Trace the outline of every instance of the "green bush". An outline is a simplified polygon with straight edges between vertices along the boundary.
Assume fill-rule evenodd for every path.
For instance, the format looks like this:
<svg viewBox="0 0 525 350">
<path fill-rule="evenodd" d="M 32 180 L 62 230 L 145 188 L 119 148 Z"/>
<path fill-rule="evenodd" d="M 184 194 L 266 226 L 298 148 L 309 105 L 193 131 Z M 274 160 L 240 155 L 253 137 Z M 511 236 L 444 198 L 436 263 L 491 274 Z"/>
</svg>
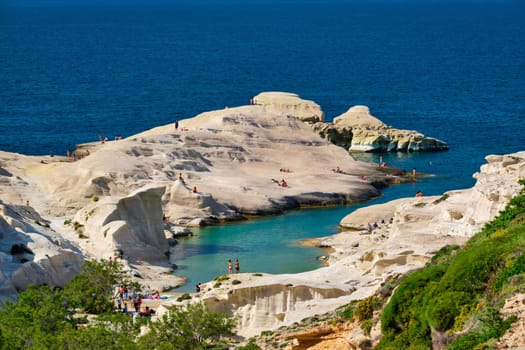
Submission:
<svg viewBox="0 0 525 350">
<path fill-rule="evenodd" d="M 374 320 L 370 319 L 368 319 L 361 322 L 360 327 L 365 333 L 365 335 L 370 336 L 370 333 L 372 328 L 374 324 Z"/>
<path fill-rule="evenodd" d="M 214 278 L 214 281 L 221 282 L 227 280 L 231 279 L 230 278 L 230 276 L 226 275 L 220 275 L 222 276 L 218 276 Z"/>
<path fill-rule="evenodd" d="M 445 291 L 445 292 L 432 296 L 430 300 L 427 300 L 426 312 L 427 320 L 430 326 L 438 330 L 442 331 L 450 329 L 454 324 L 456 316 L 460 314 L 461 308 L 464 305 L 469 305 L 473 300 L 471 295 L 463 292 Z"/>
<path fill-rule="evenodd" d="M 373 315 L 373 311 L 378 309 L 382 302 L 376 296 L 371 296 L 358 302 L 353 313 L 356 318 L 361 321 L 364 320 L 371 319 Z"/>
<path fill-rule="evenodd" d="M 183 294 L 176 299 L 179 302 L 186 300 L 188 300 L 192 298 L 190 294 L 189 293 L 185 293 Z"/>
<path fill-rule="evenodd" d="M 228 338 L 233 335 L 232 331 L 235 326 L 235 320 L 226 314 L 218 313 L 213 313 L 207 310 L 203 303 L 198 303 L 181 306 L 173 306 L 161 317 L 157 320 L 149 324 L 150 331 L 138 339 L 139 349 L 220 349 L 225 348 Z"/>
<path fill-rule="evenodd" d="M 340 311 L 338 313 L 339 316 L 345 319 L 349 320 L 353 319 L 354 315 L 354 309 L 355 307 L 353 305 L 349 304 Z"/>
<path fill-rule="evenodd" d="M 449 195 L 447 194 L 442 195 L 440 198 L 439 198 L 434 201 L 433 200 L 433 204 L 438 204 L 446 200 L 447 198 L 448 200 Z"/>
<path fill-rule="evenodd" d="M 493 284 L 493 290 L 497 290 L 501 289 L 503 285 L 507 283 L 510 278 L 511 277 L 525 272 L 525 253 L 521 253 L 518 257 L 510 262 L 509 266 L 505 267 L 499 274 L 495 280 Z"/>
</svg>

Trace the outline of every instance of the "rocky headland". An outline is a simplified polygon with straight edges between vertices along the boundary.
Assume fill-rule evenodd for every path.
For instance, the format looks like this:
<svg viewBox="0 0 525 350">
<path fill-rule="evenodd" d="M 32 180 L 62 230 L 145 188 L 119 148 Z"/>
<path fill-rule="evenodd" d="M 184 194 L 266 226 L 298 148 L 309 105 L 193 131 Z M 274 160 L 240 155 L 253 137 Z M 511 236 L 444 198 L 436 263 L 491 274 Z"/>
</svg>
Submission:
<svg viewBox="0 0 525 350">
<path fill-rule="evenodd" d="M 443 151 L 448 149 L 448 144 L 438 139 L 426 136 L 418 131 L 397 129 L 384 123 L 372 115 L 368 107 L 359 105 L 349 108 L 347 112 L 334 118 L 332 123 L 325 121 L 325 115 L 320 106 L 315 102 L 302 99 L 296 94 L 277 92 L 263 92 L 253 98 L 253 103 L 274 109 L 280 113 L 296 117 L 312 126 L 315 132 L 327 140 L 352 152 L 410 152 Z"/>
<path fill-rule="evenodd" d="M 312 126 L 324 121 L 324 115 L 318 105 L 292 94 L 256 95 L 252 105 L 207 112 L 180 122 L 178 130 L 170 123 L 121 140 L 79 145 L 73 157 L 31 156 L 0 152 L 0 241 L 0 291 L 3 300 L 32 284 L 62 286 L 78 274 L 85 259 L 118 256 L 128 271 L 148 288 L 166 291 L 185 282 L 182 278 L 176 277 L 167 257 L 169 239 L 182 228 L 239 220 L 251 215 L 272 215 L 294 208 L 360 202 L 380 195 L 379 188 L 394 182 L 413 181 L 399 170 L 353 160 L 347 150 L 319 136 Z M 315 245 L 332 248 L 325 268 L 294 275 L 240 274 L 204 284 L 194 300 L 203 300 L 211 309 L 231 313 L 239 318 L 238 334 L 248 336 L 299 321 L 306 317 L 332 310 L 353 300 L 363 299 L 375 293 L 384 281 L 422 266 L 438 250 L 446 244 L 462 244 L 498 213 L 519 190 L 518 179 L 525 178 L 525 151 L 509 155 L 487 157 L 487 162 L 475 176 L 477 181 L 474 188 L 448 192 L 442 196 L 407 198 L 358 210 L 341 221 L 342 233 L 316 240 Z M 379 223 L 370 234 L 364 234 L 369 223 Z M 286 181 L 287 187 L 279 186 L 282 180 Z"/>
<path fill-rule="evenodd" d="M 273 215 L 290 209 L 308 206 L 338 205 L 363 201 L 380 195 L 379 189 L 393 182 L 409 181 L 400 170 L 356 161 L 344 150 L 313 133 L 309 122 L 323 120 L 324 115 L 318 105 L 292 94 L 270 93 L 272 105 L 262 105 L 264 94 L 254 98 L 256 104 L 208 112 L 180 121 L 177 130 L 173 124 L 161 126 L 123 139 L 79 145 L 70 156 L 30 156 L 0 151 L 0 174 L 2 242 L 0 288 L 8 294 L 13 294 L 33 283 L 61 286 L 77 274 L 84 259 L 118 257 L 126 264 L 126 268 L 152 289 L 168 290 L 183 283 L 183 279 L 174 276 L 166 255 L 169 239 L 183 227 L 199 226 L 243 219 L 252 215 Z M 287 185 L 281 186 L 283 179 Z"/>
<path fill-rule="evenodd" d="M 348 111 L 334 119 L 333 123 L 323 123 L 321 122 L 313 124 L 314 130 L 322 136 L 330 141 L 347 149 L 351 152 L 411 152 L 434 151 L 443 151 L 448 149 L 448 143 L 425 135 L 419 132 L 412 130 L 402 130 L 389 126 L 370 114 L 368 106 L 353 106 Z"/>
</svg>

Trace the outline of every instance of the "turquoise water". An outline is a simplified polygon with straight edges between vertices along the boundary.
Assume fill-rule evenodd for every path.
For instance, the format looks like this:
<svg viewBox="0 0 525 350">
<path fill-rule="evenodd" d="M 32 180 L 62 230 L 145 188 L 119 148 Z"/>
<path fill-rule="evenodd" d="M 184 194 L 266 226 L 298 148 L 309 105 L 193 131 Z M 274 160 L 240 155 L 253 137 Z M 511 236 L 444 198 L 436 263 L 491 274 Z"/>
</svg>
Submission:
<svg viewBox="0 0 525 350">
<path fill-rule="evenodd" d="M 438 195 L 450 187 L 450 177 L 435 172 L 431 177 L 426 178 L 417 183 L 397 185 L 384 189 L 384 195 L 369 202 L 353 205 L 329 208 L 305 209 L 291 211 L 283 215 L 267 217 L 243 222 L 194 230 L 195 236 L 181 239 L 171 258 L 178 268 L 174 274 L 188 278 L 188 283 L 176 289 L 181 292 L 193 292 L 197 283 L 210 281 L 215 277 L 228 272 L 227 260 L 239 259 L 242 272 L 291 273 L 302 272 L 318 268 L 321 264 L 318 258 L 326 253 L 319 248 L 299 246 L 299 242 L 304 239 L 324 236 L 337 233 L 340 220 L 354 210 L 367 205 L 382 203 L 396 198 L 412 196 L 419 190 L 428 195 Z M 439 161 L 429 166 L 429 159 L 443 158 L 443 153 L 437 154 L 385 155 L 385 160 L 394 166 L 410 165 L 405 169 L 412 169 L 417 164 L 421 165 L 420 169 L 440 170 Z M 363 155 L 360 157 L 375 160 L 379 155 Z"/>
</svg>

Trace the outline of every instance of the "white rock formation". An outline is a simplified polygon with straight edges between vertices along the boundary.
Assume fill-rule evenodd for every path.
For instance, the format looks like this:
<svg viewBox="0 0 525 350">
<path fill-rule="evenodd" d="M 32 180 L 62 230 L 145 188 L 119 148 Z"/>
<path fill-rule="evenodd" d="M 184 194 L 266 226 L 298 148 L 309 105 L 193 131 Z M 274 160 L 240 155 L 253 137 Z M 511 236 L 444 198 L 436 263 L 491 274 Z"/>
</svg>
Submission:
<svg viewBox="0 0 525 350">
<path fill-rule="evenodd" d="M 117 251 L 132 259 L 140 258 L 145 261 L 166 260 L 161 258 L 169 249 L 167 240 L 164 231 L 164 225 L 162 219 L 161 197 L 164 192 L 164 187 L 147 187 L 135 191 L 126 197 L 107 197 L 91 204 L 78 212 L 73 219 L 77 226 L 81 225 L 78 230 L 80 235 L 84 236 L 90 243 L 83 246 L 91 256 L 113 257 Z"/>
<path fill-rule="evenodd" d="M 302 99 L 297 94 L 282 92 L 263 92 L 254 97 L 253 100 L 254 104 L 259 105 L 274 107 L 278 112 L 293 116 L 305 122 L 313 123 L 318 122 L 322 122 L 326 119 L 324 113 L 319 105 L 312 101 Z"/>
<path fill-rule="evenodd" d="M 80 272 L 84 257 L 70 242 L 64 239 L 52 229 L 47 221 L 39 216 L 31 207 L 20 205 L 12 205 L 6 204 L 0 200 L 0 264 L 2 268 L 0 274 L 0 301 L 9 298 L 13 298 L 17 292 L 26 289 L 30 284 L 38 285 L 45 284 L 62 287 Z"/>
<path fill-rule="evenodd" d="M 380 184 L 390 181 L 377 165 L 355 161 L 346 151 L 319 137 L 302 120 L 323 120 L 321 108 L 311 101 L 302 100 L 296 94 L 270 94 L 255 97 L 258 104 L 203 113 L 193 118 L 182 120 L 177 131 L 172 124 L 158 127 L 122 140 L 82 145 L 75 153 L 75 159 L 47 156 L 27 156 L 0 151 L 0 189 L 3 203 L 17 214 L 4 213 L 0 222 L 1 258 L 0 288 L 10 293 L 31 283 L 63 284 L 77 273 L 84 258 L 106 258 L 122 252 L 129 271 L 142 278 L 140 282 L 155 289 L 164 290 L 183 283 L 182 279 L 174 276 L 165 253 L 168 249 L 162 220 L 164 216 L 170 224 L 189 226 L 243 219 L 245 215 L 276 214 L 288 209 L 311 205 L 334 205 L 365 200 L 379 195 L 379 191 L 371 183 L 359 181 L 359 175 L 374 176 Z M 22 244 L 22 252 L 14 259 L 9 248 L 18 243 Z M 288 187 L 279 187 L 273 180 L 287 179 Z M 331 172 L 338 165 L 344 173 Z M 35 235 L 41 235 L 47 239 L 37 239 Z"/>
<path fill-rule="evenodd" d="M 416 131 L 408 130 L 400 130 L 386 125 L 382 121 L 371 115 L 368 106 L 353 106 L 348 111 L 334 119 L 333 123 L 318 123 L 314 125 L 314 129 L 324 137 L 336 144 L 346 148 L 352 152 L 387 152 L 438 151 L 448 149 L 448 145 L 444 142 L 424 135 Z"/>
</svg>

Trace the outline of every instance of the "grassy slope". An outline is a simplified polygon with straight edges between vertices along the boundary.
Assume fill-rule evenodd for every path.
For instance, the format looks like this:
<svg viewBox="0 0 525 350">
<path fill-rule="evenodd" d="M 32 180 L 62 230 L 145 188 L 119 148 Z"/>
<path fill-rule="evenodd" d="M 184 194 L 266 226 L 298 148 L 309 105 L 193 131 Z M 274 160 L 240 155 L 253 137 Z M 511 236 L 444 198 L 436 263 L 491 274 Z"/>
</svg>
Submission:
<svg viewBox="0 0 525 350">
<path fill-rule="evenodd" d="M 518 196 L 513 198 L 504 211 L 468 242 L 465 247 L 446 247 L 439 252 L 425 268 L 412 273 L 402 281 L 384 309 L 381 317 L 383 337 L 377 349 L 429 349 L 432 345 L 432 341 L 441 343 L 451 349 L 473 349 L 488 346 L 503 334 L 512 323 L 513 319 L 503 320 L 499 312 L 506 298 L 519 291 L 525 293 L 525 189 Z M 520 184 L 525 185 L 523 179 Z"/>
</svg>

